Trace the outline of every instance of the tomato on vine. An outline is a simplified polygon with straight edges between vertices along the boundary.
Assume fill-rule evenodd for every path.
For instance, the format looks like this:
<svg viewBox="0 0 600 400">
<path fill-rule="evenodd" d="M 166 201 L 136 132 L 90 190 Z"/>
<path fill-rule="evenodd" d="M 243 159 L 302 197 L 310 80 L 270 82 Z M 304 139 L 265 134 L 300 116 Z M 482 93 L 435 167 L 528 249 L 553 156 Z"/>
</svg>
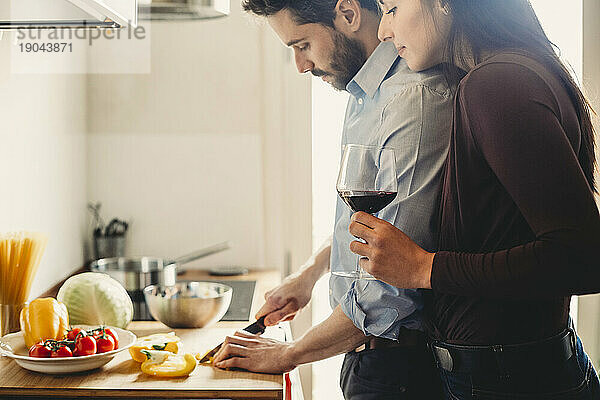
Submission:
<svg viewBox="0 0 600 400">
<path fill-rule="evenodd" d="M 115 344 L 114 340 L 111 335 L 104 334 L 104 335 L 97 337 L 96 341 L 97 347 L 97 353 L 103 353 L 111 351 L 115 349 Z"/>
<path fill-rule="evenodd" d="M 52 350 L 43 342 L 39 342 L 31 347 L 29 350 L 29 357 L 44 358 L 50 358 L 51 356 Z"/>
<path fill-rule="evenodd" d="M 75 346 L 74 355 L 77 356 L 84 356 L 96 354 L 97 349 L 96 345 L 96 341 L 94 337 L 88 336 L 79 336 L 75 342 Z"/>
<path fill-rule="evenodd" d="M 113 338 L 114 342 L 114 349 L 118 349 L 119 347 L 119 343 L 118 336 L 116 332 L 109 328 L 105 328 L 105 333 Z"/>
<path fill-rule="evenodd" d="M 59 347 L 51 352 L 51 357 L 54 358 L 73 357 L 73 354 L 70 348 L 65 345 L 64 345 L 60 347 Z"/>
<path fill-rule="evenodd" d="M 78 336 L 87 336 L 87 332 L 83 329 L 79 328 L 74 328 L 70 330 L 69 330 L 67 334 L 67 340 L 71 341 L 75 341 Z"/>
</svg>

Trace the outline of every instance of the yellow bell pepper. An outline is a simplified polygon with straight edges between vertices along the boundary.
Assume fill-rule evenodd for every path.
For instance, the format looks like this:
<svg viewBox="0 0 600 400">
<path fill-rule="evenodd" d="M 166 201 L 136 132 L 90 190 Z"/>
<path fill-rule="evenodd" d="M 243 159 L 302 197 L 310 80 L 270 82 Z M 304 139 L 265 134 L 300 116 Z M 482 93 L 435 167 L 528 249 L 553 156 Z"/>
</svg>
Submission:
<svg viewBox="0 0 600 400">
<path fill-rule="evenodd" d="M 23 308 L 20 314 L 20 325 L 24 335 L 25 344 L 28 348 L 41 341 L 49 339 L 62 340 L 66 335 L 69 324 L 68 312 L 66 306 L 62 303 L 53 298 L 39 298 L 31 302 Z"/>
<path fill-rule="evenodd" d="M 193 355 L 188 353 L 182 355 L 178 354 L 174 354 L 168 351 L 146 350 L 141 351 L 148 359 L 141 364 L 141 371 L 149 375 L 163 377 L 180 377 L 187 376 L 193 372 L 197 365 L 197 362 Z"/>
<path fill-rule="evenodd" d="M 195 356 L 196 359 L 200 361 L 201 360 L 205 358 L 212 350 L 208 350 L 207 352 L 201 353 L 197 353 Z M 214 356 L 210 356 L 207 361 L 202 362 L 201 364 L 207 365 L 211 365 L 213 364 Z"/>
<path fill-rule="evenodd" d="M 167 334 L 155 334 L 139 338 L 133 346 L 128 349 L 132 358 L 132 359 L 138 362 L 143 362 L 147 360 L 147 356 L 141 352 L 144 350 L 150 350 L 167 351 L 176 354 L 180 351 L 180 338 L 176 336 L 174 332 L 171 332 Z"/>
</svg>

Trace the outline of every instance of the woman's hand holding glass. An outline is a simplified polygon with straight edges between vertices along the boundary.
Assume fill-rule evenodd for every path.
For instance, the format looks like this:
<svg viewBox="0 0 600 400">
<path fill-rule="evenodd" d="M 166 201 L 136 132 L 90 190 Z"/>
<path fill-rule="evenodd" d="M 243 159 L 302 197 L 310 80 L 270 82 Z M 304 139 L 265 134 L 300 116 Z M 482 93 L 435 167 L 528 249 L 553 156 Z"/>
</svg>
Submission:
<svg viewBox="0 0 600 400">
<path fill-rule="evenodd" d="M 361 211 L 374 214 L 382 210 L 396 198 L 398 190 L 396 174 L 396 167 L 394 150 L 390 148 L 355 144 L 349 144 L 345 146 L 336 187 L 339 195 L 349 208 L 354 212 Z M 357 257 L 354 269 L 341 268 L 332 266 L 332 274 L 347 278 L 373 280 L 372 276 L 360 269 L 359 257 Z"/>
<path fill-rule="evenodd" d="M 354 236 L 366 242 L 354 241 L 350 243 L 350 250 L 361 257 L 359 262 L 361 268 L 380 280 L 399 288 L 412 289 L 422 288 L 431 289 L 431 271 L 435 253 L 429 253 L 418 245 L 399 229 L 387 222 L 364 212 L 359 212 L 352 215 L 349 231 Z"/>
</svg>

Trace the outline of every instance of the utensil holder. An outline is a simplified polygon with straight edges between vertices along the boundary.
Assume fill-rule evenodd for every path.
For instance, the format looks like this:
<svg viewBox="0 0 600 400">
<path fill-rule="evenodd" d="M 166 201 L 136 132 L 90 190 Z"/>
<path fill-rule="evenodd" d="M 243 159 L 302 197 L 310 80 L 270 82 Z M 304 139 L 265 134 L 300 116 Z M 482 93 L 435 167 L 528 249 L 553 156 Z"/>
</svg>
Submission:
<svg viewBox="0 0 600 400">
<path fill-rule="evenodd" d="M 125 236 L 110 236 L 108 237 L 94 237 L 94 245 L 95 255 L 96 259 L 108 258 L 117 257 L 125 257 L 125 250 L 126 240 Z"/>
<path fill-rule="evenodd" d="M 21 304 L 0 304 L 0 336 L 20 331 L 20 313 L 23 308 L 27 303 Z"/>
</svg>

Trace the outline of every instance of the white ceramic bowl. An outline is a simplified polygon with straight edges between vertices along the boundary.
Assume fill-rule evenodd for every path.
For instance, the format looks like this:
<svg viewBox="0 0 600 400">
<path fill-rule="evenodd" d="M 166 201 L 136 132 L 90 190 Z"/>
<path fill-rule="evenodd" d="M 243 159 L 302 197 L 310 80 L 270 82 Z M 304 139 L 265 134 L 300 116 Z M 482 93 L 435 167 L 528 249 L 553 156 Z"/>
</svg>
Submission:
<svg viewBox="0 0 600 400">
<path fill-rule="evenodd" d="M 109 352 L 87 356 L 60 358 L 37 358 L 28 356 L 28 350 L 25 345 L 23 331 L 6 335 L 0 338 L 0 355 L 14 359 L 17 364 L 25 369 L 37 372 L 49 374 L 65 374 L 86 371 L 98 368 L 106 364 L 114 358 L 116 354 L 131 347 L 136 341 L 136 335 L 129 331 L 113 327 L 109 327 L 118 335 L 119 343 L 119 348 Z M 92 329 L 98 326 L 76 326 L 86 329 Z"/>
</svg>

